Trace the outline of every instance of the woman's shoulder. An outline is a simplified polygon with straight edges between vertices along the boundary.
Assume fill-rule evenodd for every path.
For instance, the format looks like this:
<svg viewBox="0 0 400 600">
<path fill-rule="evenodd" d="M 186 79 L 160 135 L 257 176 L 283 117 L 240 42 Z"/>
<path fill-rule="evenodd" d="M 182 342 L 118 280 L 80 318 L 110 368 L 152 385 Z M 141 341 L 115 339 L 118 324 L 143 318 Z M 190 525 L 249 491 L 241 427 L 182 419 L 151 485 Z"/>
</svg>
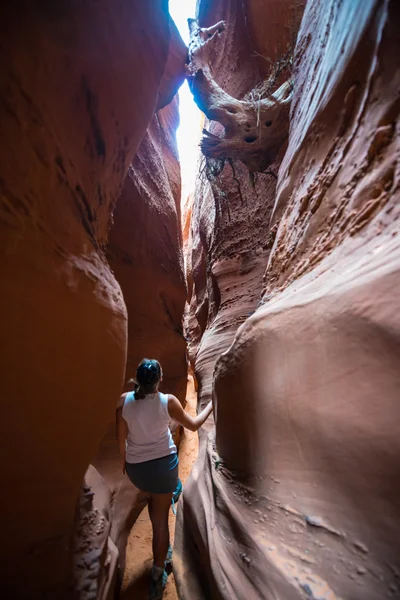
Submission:
<svg viewBox="0 0 400 600">
<path fill-rule="evenodd" d="M 160 403 L 164 407 L 168 410 L 169 396 L 169 394 L 168 393 L 158 392 L 158 395 Z"/>
<path fill-rule="evenodd" d="M 134 393 L 132 392 L 126 392 L 121 395 L 118 404 L 117 409 L 119 408 L 123 408 L 125 405 L 133 400 L 134 400 Z"/>
</svg>

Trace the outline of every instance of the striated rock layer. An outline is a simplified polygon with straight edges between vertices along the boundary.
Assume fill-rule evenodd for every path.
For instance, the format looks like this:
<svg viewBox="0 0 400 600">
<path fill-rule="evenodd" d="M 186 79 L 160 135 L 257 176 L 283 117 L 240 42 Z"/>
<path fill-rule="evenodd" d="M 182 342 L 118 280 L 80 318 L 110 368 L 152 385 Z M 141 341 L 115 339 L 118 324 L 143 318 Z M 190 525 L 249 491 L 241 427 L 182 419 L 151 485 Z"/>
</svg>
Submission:
<svg viewBox="0 0 400 600">
<path fill-rule="evenodd" d="M 280 168 L 272 223 L 277 230 L 263 284 L 262 305 L 239 329 L 231 346 L 225 353 L 218 352 L 214 383 L 216 429 L 203 446 L 190 482 L 186 485 L 179 525 L 176 572 L 181 598 L 345 599 L 372 600 L 400 597 L 399 407 L 398 402 L 400 325 L 397 308 L 400 295 L 399 188 L 399 4 L 393 1 L 318 0 L 307 4 L 296 47 L 294 90 L 288 148 Z M 260 11 L 253 23 L 263 22 Z"/>
<path fill-rule="evenodd" d="M 123 381 L 126 352 L 126 311 L 121 292 L 103 254 L 112 212 L 130 162 L 159 103 L 165 102 L 158 93 L 167 62 L 170 36 L 167 2 L 121 2 L 74 0 L 66 3 L 18 2 L 3 3 L 0 11 L 1 59 L 0 128 L 2 136 L 0 155 L 0 249 L 3 284 L 1 298 L 2 392 L 6 402 L 0 429 L 2 486 L 1 513 L 3 517 L 1 555 L 2 590 L 4 597 L 44 597 L 62 599 L 67 592 L 64 585 L 68 569 L 68 544 L 82 477 L 113 414 Z M 166 96 L 170 94 L 167 75 L 164 87 Z"/>
</svg>

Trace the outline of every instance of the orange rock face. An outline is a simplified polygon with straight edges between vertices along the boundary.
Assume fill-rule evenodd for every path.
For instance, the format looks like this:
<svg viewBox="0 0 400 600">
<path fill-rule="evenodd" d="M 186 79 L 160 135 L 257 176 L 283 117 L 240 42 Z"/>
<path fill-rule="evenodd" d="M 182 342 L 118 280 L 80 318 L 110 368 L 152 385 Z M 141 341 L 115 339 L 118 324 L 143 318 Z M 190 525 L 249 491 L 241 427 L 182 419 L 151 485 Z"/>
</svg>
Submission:
<svg viewBox="0 0 400 600">
<path fill-rule="evenodd" d="M 182 316 L 186 298 L 186 288 L 183 265 L 182 238 L 180 227 L 180 172 L 175 141 L 175 131 L 178 124 L 178 102 L 176 98 L 171 104 L 156 113 L 148 129 L 129 171 L 114 214 L 114 223 L 110 232 L 107 254 L 114 273 L 121 286 L 128 311 L 128 354 L 126 374 L 127 378 L 134 377 L 138 363 L 145 356 L 156 358 L 164 366 L 163 389 L 176 395 L 183 401 L 185 397 L 187 376 L 186 357 L 186 343 L 182 328 Z"/>
<path fill-rule="evenodd" d="M 374 600 L 399 596 L 399 409 L 397 399 L 400 380 L 398 299 L 400 291 L 399 192 L 399 8 L 395 2 L 364 2 L 321 0 L 307 4 L 296 46 L 293 99 L 288 147 L 280 168 L 271 225 L 276 232 L 260 294 L 261 306 L 240 327 L 226 352 L 210 343 L 211 326 L 206 324 L 195 359 L 201 385 L 215 396 L 216 430 L 203 445 L 192 480 L 186 485 L 179 526 L 177 572 L 181 597 L 296 599 L 306 598 Z M 207 352 L 215 367 L 213 383 L 202 365 Z M 248 22 L 267 23 L 268 3 Z"/>
<path fill-rule="evenodd" d="M 3 285 L 1 299 L 2 391 L 6 404 L 1 423 L 3 492 L 0 505 L 3 518 L 1 554 L 2 590 L 5 597 L 48 597 L 62 599 L 67 592 L 64 585 L 68 569 L 68 545 L 80 484 L 113 412 L 123 384 L 126 350 L 126 312 L 120 289 L 103 255 L 112 211 L 121 189 L 125 173 L 152 117 L 159 99 L 159 88 L 167 62 L 170 36 L 166 2 L 144 3 L 101 0 L 95 4 L 84 1 L 63 3 L 5 3 L 0 10 L 1 35 L 0 172 L 1 222 L 0 248 Z"/>
</svg>

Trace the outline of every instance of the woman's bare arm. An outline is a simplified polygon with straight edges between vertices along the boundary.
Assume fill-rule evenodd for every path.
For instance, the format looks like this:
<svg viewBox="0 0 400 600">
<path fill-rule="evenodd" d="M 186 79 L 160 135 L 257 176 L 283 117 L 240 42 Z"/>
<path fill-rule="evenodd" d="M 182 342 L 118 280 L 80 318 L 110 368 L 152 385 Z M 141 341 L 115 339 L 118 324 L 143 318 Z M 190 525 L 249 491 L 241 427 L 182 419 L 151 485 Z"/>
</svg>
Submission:
<svg viewBox="0 0 400 600">
<path fill-rule="evenodd" d="M 119 449 L 122 461 L 122 470 L 124 474 L 125 472 L 126 448 L 126 441 L 128 434 L 128 428 L 127 424 L 122 415 L 122 410 L 125 399 L 126 394 L 123 394 L 118 405 L 116 413 L 116 430 Z"/>
<path fill-rule="evenodd" d="M 212 411 L 212 402 L 209 402 L 207 406 L 194 418 L 185 412 L 179 401 L 175 396 L 168 394 L 168 411 L 171 418 L 172 419 L 190 431 L 197 431 L 203 424 L 211 413 Z"/>
</svg>

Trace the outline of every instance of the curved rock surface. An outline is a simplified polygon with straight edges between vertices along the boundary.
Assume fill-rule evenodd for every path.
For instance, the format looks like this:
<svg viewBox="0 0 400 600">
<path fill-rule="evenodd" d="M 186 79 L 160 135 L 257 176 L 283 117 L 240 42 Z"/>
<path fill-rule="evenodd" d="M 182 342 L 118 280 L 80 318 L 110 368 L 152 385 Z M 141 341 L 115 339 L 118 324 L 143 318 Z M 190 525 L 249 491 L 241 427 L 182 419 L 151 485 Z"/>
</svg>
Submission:
<svg viewBox="0 0 400 600">
<path fill-rule="evenodd" d="M 128 312 L 128 353 L 126 373 L 127 379 L 134 377 L 138 363 L 146 355 L 161 361 L 164 373 L 162 388 L 180 397 L 182 403 L 185 398 L 187 376 L 186 345 L 182 327 L 182 318 L 186 295 L 180 222 L 180 198 L 181 186 L 180 171 L 175 138 L 175 132 L 179 122 L 177 96 L 171 104 L 156 113 L 145 135 L 129 170 L 113 216 L 113 225 L 110 231 L 107 257 L 115 275 L 121 286 Z"/>
<path fill-rule="evenodd" d="M 105 259 L 104 250 L 115 200 L 120 194 L 126 171 L 159 102 L 159 89 L 167 63 L 170 37 L 167 2 L 75 1 L 64 3 L 17 2 L 2 4 L 0 11 L 1 53 L 0 130 L 1 265 L 3 282 L 1 302 L 2 393 L 7 400 L 1 424 L 2 453 L 1 468 L 4 491 L 0 502 L 3 519 L 1 552 L 2 592 L 6 598 L 62 598 L 68 594 L 64 585 L 69 565 L 68 545 L 80 484 L 113 412 L 123 383 L 126 349 L 126 312 L 121 291 Z"/>
<path fill-rule="evenodd" d="M 207 341 L 211 328 L 206 323 L 195 360 L 200 383 L 215 400 L 216 429 L 202 445 L 200 456 L 184 493 L 179 525 L 176 572 L 181 598 L 345 599 L 372 600 L 400 597 L 399 505 L 399 322 L 397 306 L 400 289 L 399 198 L 399 5 L 393 1 L 318 0 L 307 4 L 296 47 L 295 80 L 288 149 L 280 167 L 272 225 L 276 233 L 260 295 L 263 304 L 241 326 L 228 350 Z M 207 350 L 216 366 L 213 384 L 210 371 L 202 367 Z M 259 11 L 250 22 L 266 23 Z M 200 262 L 198 251 L 192 265 Z M 216 11 L 214 22 L 222 16 Z"/>
</svg>

